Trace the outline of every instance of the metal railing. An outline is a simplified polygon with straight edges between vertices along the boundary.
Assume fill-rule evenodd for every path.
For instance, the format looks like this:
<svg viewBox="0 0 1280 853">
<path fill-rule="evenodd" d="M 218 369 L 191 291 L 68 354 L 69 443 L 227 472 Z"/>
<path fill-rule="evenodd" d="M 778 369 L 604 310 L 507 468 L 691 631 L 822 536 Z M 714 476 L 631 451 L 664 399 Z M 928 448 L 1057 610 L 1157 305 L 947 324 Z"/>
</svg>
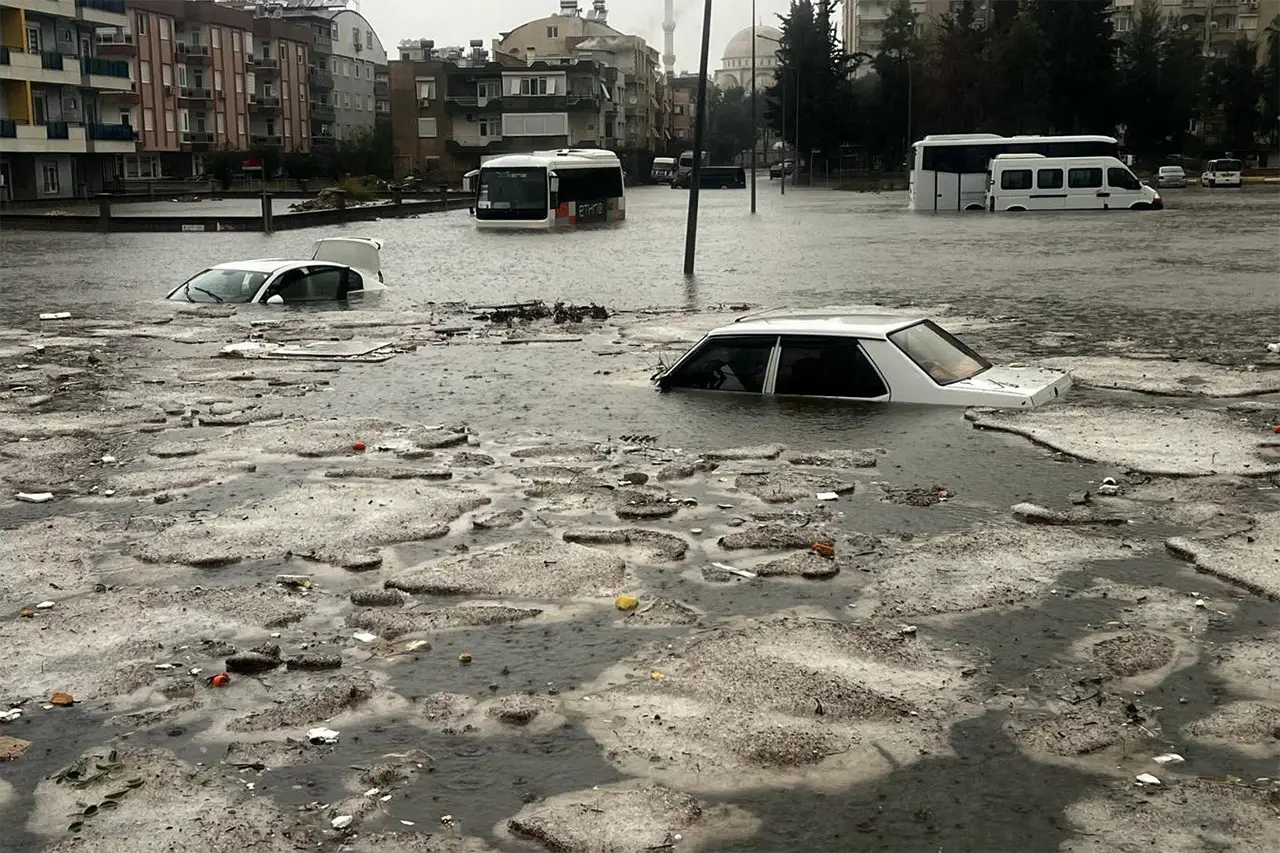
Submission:
<svg viewBox="0 0 1280 853">
<path fill-rule="evenodd" d="M 126 60 L 112 60 L 99 57 L 84 57 L 81 61 L 82 65 L 81 72 L 86 75 L 100 75 L 128 79 L 130 75 L 130 63 Z"/>
<path fill-rule="evenodd" d="M 49 70 L 64 70 L 63 54 L 55 51 L 40 51 L 42 69 Z"/>
<path fill-rule="evenodd" d="M 86 125 L 86 135 L 91 140 L 114 141 L 123 141 L 128 142 L 138 140 L 137 131 L 133 126 L 125 124 L 113 124 L 91 123 Z"/>
<path fill-rule="evenodd" d="M 10 65 L 10 49 L 6 46 L 0 45 L 0 65 Z"/>
<path fill-rule="evenodd" d="M 65 140 L 69 139 L 69 124 L 63 121 L 45 123 L 46 137 L 53 140 Z"/>
<path fill-rule="evenodd" d="M 75 6 L 78 8 L 88 8 L 111 13 L 126 14 L 126 0 L 75 0 Z"/>
<path fill-rule="evenodd" d="M 209 100 L 211 96 L 211 92 L 209 88 L 203 87 L 196 87 L 182 86 L 179 91 L 179 98 L 191 100 Z"/>
<path fill-rule="evenodd" d="M 99 45 L 134 45 L 134 39 L 133 34 L 119 30 L 114 32 L 98 32 L 96 35 L 96 40 Z"/>
<path fill-rule="evenodd" d="M 214 140 L 214 133 L 207 131 L 183 131 L 181 134 L 181 142 L 193 144 L 211 144 Z"/>
<path fill-rule="evenodd" d="M 209 56 L 210 50 L 209 45 L 199 44 L 191 44 L 183 42 L 176 42 L 176 50 L 178 54 L 184 54 L 188 56 L 205 57 Z"/>
<path fill-rule="evenodd" d="M 0 138 L 16 138 L 16 122 L 11 119 L 0 119 Z"/>
</svg>

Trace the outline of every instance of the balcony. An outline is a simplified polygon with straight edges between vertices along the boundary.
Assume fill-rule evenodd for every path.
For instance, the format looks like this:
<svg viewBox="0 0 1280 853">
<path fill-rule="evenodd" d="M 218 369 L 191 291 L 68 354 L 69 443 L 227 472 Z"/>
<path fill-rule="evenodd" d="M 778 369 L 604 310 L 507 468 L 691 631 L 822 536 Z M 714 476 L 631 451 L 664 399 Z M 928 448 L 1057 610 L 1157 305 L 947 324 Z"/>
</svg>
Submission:
<svg viewBox="0 0 1280 853">
<path fill-rule="evenodd" d="M 503 111 L 518 112 L 597 112 L 601 105 L 601 97 L 568 95 L 552 95 L 548 96 L 503 96 L 501 106 Z"/>
<path fill-rule="evenodd" d="M 250 138 L 252 144 L 267 147 L 280 147 L 282 143 L 281 136 L 272 134 L 252 134 Z"/>
<path fill-rule="evenodd" d="M 206 87 L 181 86 L 178 95 L 179 100 L 200 101 L 206 101 L 211 99 L 212 94 L 210 89 Z"/>
<path fill-rule="evenodd" d="M 485 155 L 511 153 L 521 150 L 525 151 L 529 150 L 528 142 L 519 138 L 486 137 L 483 142 L 476 140 L 469 140 L 462 142 L 452 139 L 446 140 L 445 145 L 447 151 L 452 154 L 476 154 Z"/>
<path fill-rule="evenodd" d="M 312 101 L 310 113 L 312 118 L 320 120 L 329 121 L 333 120 L 336 114 L 334 105 L 326 102 L 316 101 Z"/>
<path fill-rule="evenodd" d="M 113 32 L 99 32 L 96 37 L 98 55 L 106 58 L 119 57 L 134 57 L 137 53 L 137 47 L 135 43 L 133 34 L 120 30 Z"/>
<path fill-rule="evenodd" d="M 388 98 L 390 97 L 390 85 L 388 81 L 382 80 L 375 80 L 374 87 L 374 93 L 375 97 Z"/>
<path fill-rule="evenodd" d="M 130 78 L 130 62 L 126 60 L 116 60 L 99 57 L 85 57 L 81 61 L 83 79 L 82 85 L 92 88 L 126 91 L 132 88 L 133 84 Z"/>
<path fill-rule="evenodd" d="M 210 49 L 208 45 L 200 44 L 190 44 L 178 41 L 175 45 L 177 60 L 189 64 L 205 64 L 208 60 L 210 56 Z"/>
<path fill-rule="evenodd" d="M 448 96 L 444 99 L 446 112 L 452 114 L 467 113 L 487 110 L 494 111 L 499 111 L 503 109 L 506 102 L 502 97 Z"/>
<path fill-rule="evenodd" d="M 250 111 L 278 111 L 280 107 L 280 98 L 277 96 L 268 96 L 252 94 L 249 97 L 249 105 Z"/>
<path fill-rule="evenodd" d="M 6 79 L 55 85 L 82 86 L 79 60 L 74 56 L 65 56 L 56 52 L 28 53 L 13 47 L 7 47 L 0 52 L 0 79 Z"/>
<path fill-rule="evenodd" d="M 332 89 L 334 85 L 333 75 L 329 70 L 312 66 L 309 70 L 308 76 L 311 86 L 320 89 Z"/>
<path fill-rule="evenodd" d="M 133 153 L 137 146 L 137 132 L 135 128 L 126 124 L 88 124 L 85 129 L 88 140 L 88 152 L 93 153 Z"/>
<path fill-rule="evenodd" d="M 197 151 L 203 151 L 208 150 L 213 146 L 215 139 L 214 133 L 209 131 L 182 131 L 180 134 L 180 142 L 184 150 Z"/>
<path fill-rule="evenodd" d="M 279 60 L 276 58 L 259 56 L 252 58 L 257 72 L 265 76 L 279 73 Z"/>
<path fill-rule="evenodd" d="M 128 89 L 112 89 L 103 91 L 99 93 L 99 97 L 102 102 L 106 104 L 134 104 L 139 102 L 139 95 L 136 82 L 130 82 Z"/>
<path fill-rule="evenodd" d="M 123 25 L 127 20 L 126 0 L 75 0 L 75 12 L 78 19 L 87 23 L 98 25 L 115 26 Z"/>
<path fill-rule="evenodd" d="M 18 123 L 11 120 L 4 120 L 8 123 L 0 126 L 0 153 L 38 153 L 51 154 L 64 153 L 71 154 L 88 152 L 85 127 L 58 122 L 43 125 Z"/>
<path fill-rule="evenodd" d="M 332 54 L 332 40 L 330 36 L 325 34 L 316 33 L 311 45 L 313 53 L 322 54 Z"/>
</svg>

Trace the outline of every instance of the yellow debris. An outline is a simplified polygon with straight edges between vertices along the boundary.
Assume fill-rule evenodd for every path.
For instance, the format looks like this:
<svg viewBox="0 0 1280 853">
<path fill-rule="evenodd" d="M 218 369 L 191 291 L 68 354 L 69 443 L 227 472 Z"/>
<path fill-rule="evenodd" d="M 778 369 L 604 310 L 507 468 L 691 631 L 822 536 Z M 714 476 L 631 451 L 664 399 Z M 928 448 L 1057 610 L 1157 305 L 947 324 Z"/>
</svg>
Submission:
<svg viewBox="0 0 1280 853">
<path fill-rule="evenodd" d="M 629 594 L 622 594 L 616 597 L 615 604 L 618 610 L 623 611 L 630 611 L 637 608 L 639 601 L 636 596 Z"/>
</svg>

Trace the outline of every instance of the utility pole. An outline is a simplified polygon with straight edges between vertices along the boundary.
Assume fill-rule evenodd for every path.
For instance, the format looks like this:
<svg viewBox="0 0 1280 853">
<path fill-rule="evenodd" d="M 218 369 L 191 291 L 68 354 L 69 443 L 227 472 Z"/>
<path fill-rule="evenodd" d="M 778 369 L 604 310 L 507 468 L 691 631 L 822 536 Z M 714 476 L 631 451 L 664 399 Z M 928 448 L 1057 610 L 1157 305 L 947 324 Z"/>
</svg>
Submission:
<svg viewBox="0 0 1280 853">
<path fill-rule="evenodd" d="M 787 69 L 783 68 L 783 78 L 781 82 L 781 136 L 782 156 L 780 180 L 780 189 L 781 195 L 785 195 L 785 187 L 786 183 L 785 166 L 787 159 L 786 153 L 787 149 L 786 136 L 787 96 Z"/>
<path fill-rule="evenodd" d="M 706 100 L 709 46 L 712 9 L 712 0 L 705 0 L 697 93 L 697 112 L 695 117 L 693 163 L 690 178 L 689 200 L 684 265 L 684 275 L 693 276 L 696 250 L 697 226 L 699 193 L 702 167 L 702 156 L 707 118 Z"/>
<path fill-rule="evenodd" d="M 801 96 L 798 69 L 795 75 L 796 81 L 795 112 L 795 161 L 793 167 L 793 188 L 798 186 L 798 180 L 800 169 L 800 158 L 801 154 L 800 145 L 800 104 Z M 785 173 L 783 179 L 785 182 Z"/>
<path fill-rule="evenodd" d="M 759 143 L 759 132 L 757 114 L 756 48 L 756 0 L 752 0 L 751 10 L 751 122 L 753 133 L 750 167 L 751 172 L 750 197 L 750 206 L 752 215 L 757 213 L 757 190 L 756 186 L 757 172 L 757 154 Z"/>
</svg>

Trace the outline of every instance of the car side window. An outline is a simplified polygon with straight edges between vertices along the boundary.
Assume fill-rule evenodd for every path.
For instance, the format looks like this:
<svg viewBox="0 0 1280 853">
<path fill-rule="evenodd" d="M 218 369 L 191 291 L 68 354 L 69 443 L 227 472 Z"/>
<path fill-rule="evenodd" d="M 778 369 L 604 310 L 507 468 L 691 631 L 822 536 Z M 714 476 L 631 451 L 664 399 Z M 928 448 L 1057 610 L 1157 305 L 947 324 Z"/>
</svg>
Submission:
<svg viewBox="0 0 1280 853">
<path fill-rule="evenodd" d="M 363 280 L 361 275 L 354 270 L 346 270 L 348 284 L 346 288 L 346 292 L 358 292 L 363 291 Z"/>
<path fill-rule="evenodd" d="M 336 301 L 346 295 L 343 289 L 343 270 L 339 268 L 323 267 L 311 267 L 286 271 L 272 289 L 272 295 L 280 295 L 286 303 L 324 301 Z"/>
<path fill-rule="evenodd" d="M 775 336 L 723 336 L 708 339 L 663 382 L 664 387 L 687 388 L 755 393 L 762 393 L 769 361 L 776 340 Z"/>
<path fill-rule="evenodd" d="M 818 396 L 868 399 L 881 397 L 889 393 L 884 381 L 856 339 L 844 337 L 791 336 L 783 338 L 774 389 L 774 394 Z"/>
</svg>

